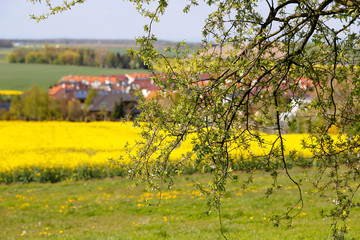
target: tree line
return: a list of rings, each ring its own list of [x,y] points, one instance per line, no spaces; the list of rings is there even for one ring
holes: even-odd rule
[[[13,46],[12,42],[9,40],[0,40],[0,47],[3,48],[12,48]]]
[[[127,54],[113,53],[106,48],[88,49],[79,48],[61,47],[60,48],[48,46],[46,43],[42,49],[32,49],[20,48],[15,50],[7,56],[7,61],[10,63],[29,63],[50,64],[65,65],[88,66],[107,68],[140,69],[138,68],[146,69],[148,68],[138,56],[130,56]]]
[[[43,89],[38,88],[35,84],[29,90],[25,91],[23,95],[14,95],[11,100],[9,99],[0,100],[1,101],[11,101],[11,103],[9,111],[0,110],[0,119],[5,120],[29,120],[33,121],[54,120],[79,121],[111,120],[114,121],[127,117],[125,114],[125,107],[123,101],[116,103],[112,112],[108,112],[105,108],[100,111],[99,114],[100,119],[89,114],[89,107],[92,103],[93,99],[96,95],[95,89],[91,89],[85,101],[84,106],[82,104],[79,100],[56,99],[49,97],[48,93]]]

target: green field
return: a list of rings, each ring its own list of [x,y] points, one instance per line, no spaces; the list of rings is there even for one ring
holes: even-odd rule
[[[94,76],[102,75],[121,74],[139,72],[147,72],[143,69],[111,69],[91,67],[67,66],[54,65],[36,64],[14,64],[6,63],[5,56],[13,50],[11,49],[0,48],[0,90],[26,90],[30,88],[30,86],[35,84],[42,88],[48,88],[61,79],[64,75],[96,75]]]
[[[22,184],[0,185],[0,239],[42,239],[47,236],[53,239],[145,239],[221,239],[218,219],[216,211],[206,215],[206,200],[192,185],[197,182],[207,182],[209,175],[189,175],[175,178],[175,185],[170,189],[165,190],[159,207],[149,206],[144,202],[144,198],[151,198],[150,203],[157,203],[156,192],[147,193],[142,186],[129,190],[130,181],[119,178],[92,181],[64,182],[53,184]],[[329,220],[320,216],[320,210],[327,210],[334,205],[330,204],[331,194],[322,199],[310,188],[311,184],[305,181],[303,187],[305,206],[300,215],[294,219],[292,227],[288,227],[285,221],[278,227],[274,227],[269,220],[272,215],[282,213],[296,201],[298,194],[297,190],[292,183],[283,176],[279,178],[279,182],[282,186],[282,190],[276,191],[268,199],[265,195],[266,190],[271,184],[271,178],[268,173],[255,172],[253,183],[244,189],[240,187],[247,174],[240,174],[239,180],[228,184],[229,195],[224,196],[222,207],[222,217],[225,235],[230,239],[330,239]],[[348,239],[357,239],[360,234],[360,209],[357,207],[351,210],[350,220],[345,223],[349,229]],[[292,172],[297,180],[301,175],[303,170],[293,168]],[[355,200],[359,201],[359,195]]]

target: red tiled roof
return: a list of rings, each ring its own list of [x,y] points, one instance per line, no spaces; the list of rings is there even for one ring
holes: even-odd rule
[[[100,81],[98,82],[104,83],[107,81],[109,81],[114,84],[117,82],[117,78],[112,76],[84,76],[72,75],[69,75],[65,76],[63,81],[68,82],[71,80],[75,81],[76,82],[80,82],[83,80],[85,80],[89,82],[90,84],[95,81]]]
[[[145,80],[134,80],[133,83],[138,85],[140,89],[147,89],[151,91],[158,90],[159,90],[159,87],[153,84],[152,81],[153,80],[147,79]]]
[[[59,85],[51,87],[49,91],[49,95],[50,95],[54,96],[58,91],[64,88],[67,89],[73,89],[74,87],[74,86],[66,84],[59,84]]]
[[[162,99],[165,95],[165,93],[159,90],[155,90],[151,91],[147,96],[146,99],[147,101],[153,98],[154,99],[158,100]],[[175,96],[175,92],[166,91],[167,96],[168,95],[171,95],[173,97]]]
[[[60,85],[56,85],[58,86],[51,87],[49,91],[49,95],[54,95],[63,87]]]
[[[142,80],[151,79],[149,78],[153,75],[150,73],[132,73],[130,74],[126,74],[130,77],[136,80]]]
[[[299,83],[300,88],[305,89],[311,88],[314,87],[313,81],[311,79],[303,77],[304,78],[299,78],[297,81],[298,85]]]
[[[126,80],[128,78],[124,75],[119,75],[121,74],[117,75],[112,75],[109,77],[114,77],[118,80],[116,81],[120,81],[121,82]]]

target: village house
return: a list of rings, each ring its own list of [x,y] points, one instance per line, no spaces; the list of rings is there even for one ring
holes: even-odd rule
[[[152,74],[146,73],[139,74],[135,73],[136,74],[126,74],[126,76],[129,80],[129,83],[131,91],[133,91],[140,90],[143,96],[146,97],[153,91],[155,91],[159,90],[159,87],[155,85],[152,79],[151,78]]]
[[[122,103],[123,105],[124,116],[121,117],[124,117],[130,115],[133,117],[135,117],[141,113],[137,110],[136,106],[137,104],[137,100],[135,96],[127,93],[123,93],[119,94],[109,93],[111,94],[103,95],[98,95],[93,99],[93,103],[89,107],[89,114],[95,119],[105,119],[105,118],[110,116],[112,112],[113,112],[116,105]]]
[[[49,89],[49,95],[55,99],[67,101],[78,101],[82,104],[82,108],[85,109],[84,104],[90,89],[95,89],[96,93],[91,105],[87,109],[88,114],[97,119],[101,118],[100,115],[109,115],[113,110],[116,104],[122,101],[125,108],[125,114],[131,113],[132,117],[138,115],[139,111],[133,107],[137,105],[137,100],[134,95],[134,92],[138,90],[146,97],[153,91],[160,90],[151,79],[151,73],[130,73],[132,74],[103,76],[91,76],[69,75],[65,76],[54,86]]]
[[[117,94],[130,93],[139,90],[142,92],[145,97],[152,91],[159,89],[154,83],[151,79],[151,74],[147,73],[134,73],[132,74],[119,75],[103,76],[86,76],[68,75],[63,77],[55,86],[51,87],[49,91],[49,95],[57,99],[61,99],[72,100],[76,99],[82,102],[86,99],[87,94],[90,89],[94,89],[98,92],[104,95],[111,93]]]

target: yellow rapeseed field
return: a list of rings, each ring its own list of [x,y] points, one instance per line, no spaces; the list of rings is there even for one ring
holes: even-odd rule
[[[112,158],[116,159],[121,155],[126,142],[132,142],[138,138],[139,130],[132,127],[130,123],[108,122],[95,122],[87,123],[81,122],[77,123],[71,122],[34,122],[12,121],[0,121],[0,129],[1,133],[0,144],[0,182],[29,181],[56,181],[66,179],[71,180],[73,175],[75,180],[78,179],[109,176],[109,174],[103,174],[95,173],[92,167],[106,166],[106,170],[102,167],[95,171],[109,171],[108,159]],[[292,135],[286,135],[286,142],[287,146],[292,146],[287,150],[298,149],[304,155],[311,154],[301,150],[301,140],[305,135],[290,134]],[[176,151],[171,158],[177,160],[182,154],[192,148],[188,140],[182,148]],[[253,143],[251,150],[260,154],[266,151]],[[48,175],[44,178],[44,174],[42,169],[47,169]],[[267,135],[268,141],[275,138],[271,135]],[[87,170],[86,177],[77,175],[82,174]],[[28,172],[21,175],[22,171]],[[66,170],[72,170],[69,172],[63,172]]]
[[[100,122],[84,123],[62,122],[41,122],[3,121],[0,124],[1,135],[0,144],[0,169],[5,170],[13,169],[18,167],[31,166],[63,167],[70,168],[86,163],[93,164],[106,164],[109,158],[115,158],[119,157],[124,146],[127,141],[131,141],[137,138],[137,131],[131,127],[129,123],[124,124],[116,122]]]
[[[6,96],[15,95],[20,95],[24,93],[22,91],[10,90],[0,90],[0,95],[8,95]]]
[[[96,173],[99,169],[104,172],[108,166],[108,158],[119,158],[126,141],[134,141],[137,137],[138,133],[135,129],[131,127],[131,123],[107,122],[78,123],[70,122],[33,122],[11,121],[0,121],[0,128],[1,135],[0,142],[0,182],[29,181],[38,181],[42,182],[51,181],[56,181],[66,179],[86,179],[94,177],[103,177],[110,176],[106,173]],[[48,172],[46,177],[44,171]],[[26,174],[21,175],[26,170]]]

